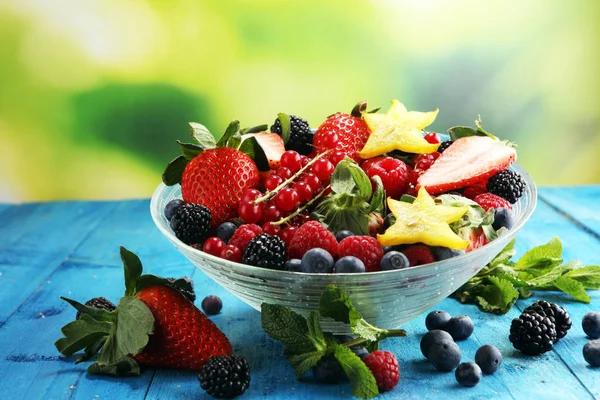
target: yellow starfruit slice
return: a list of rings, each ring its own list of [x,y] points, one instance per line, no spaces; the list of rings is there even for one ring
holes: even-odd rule
[[[465,240],[452,231],[449,224],[458,220],[468,211],[467,207],[458,207],[435,204],[433,199],[424,188],[420,188],[416,199],[412,204],[387,198],[388,208],[396,218],[396,222],[381,235],[377,235],[378,242],[384,246],[393,246],[403,244],[423,243],[432,246],[441,246],[457,250],[464,250],[471,241]]]
[[[435,152],[440,144],[432,144],[423,139],[422,130],[429,125],[435,120],[439,110],[428,112],[423,112],[407,111],[406,107],[397,100],[393,100],[392,105],[386,114],[368,113],[364,115],[364,119],[371,131],[371,134],[362,150],[357,153],[363,159],[374,157],[395,150],[400,150],[405,152],[422,154]]]

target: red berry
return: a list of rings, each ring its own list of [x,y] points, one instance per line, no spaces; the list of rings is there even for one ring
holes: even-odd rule
[[[440,139],[438,135],[436,133],[432,132],[429,132],[424,135],[424,139],[429,143],[433,144],[437,144],[440,143]]]
[[[283,182],[283,178],[278,175],[270,175],[264,182],[264,186],[266,190],[271,191],[273,190]]]
[[[380,263],[383,256],[383,248],[375,238],[370,236],[351,236],[345,238],[340,241],[338,249],[338,254],[340,257],[349,256],[353,256],[361,260],[364,264],[367,272],[374,272],[380,270]]]
[[[304,156],[301,156],[301,166],[303,167],[307,165],[310,161],[310,158],[306,156],[302,155]]]
[[[396,357],[391,353],[386,351],[376,350],[362,359],[363,363],[370,369],[374,376],[378,387],[381,392],[389,391],[395,387],[399,381],[400,377],[400,369]]]
[[[387,197],[398,198],[407,191],[406,190],[409,180],[409,173],[406,164],[400,160],[390,157],[376,157],[363,164],[362,168],[370,178],[377,176],[381,178]],[[375,182],[372,180],[373,188],[375,190]]]
[[[341,151],[334,151],[329,157],[330,162],[335,166],[333,167],[337,166],[337,164],[348,156],[345,152]]]
[[[313,192],[317,192],[321,187],[321,183],[319,179],[315,174],[311,173],[307,173],[302,177],[301,181],[307,183],[312,190]]]
[[[416,186],[418,179],[425,171],[419,169],[415,169],[409,173],[408,179],[408,183],[414,185],[412,186]]]
[[[292,226],[288,226],[277,233],[281,240],[285,242],[286,246],[290,247],[290,244],[298,229],[298,227]]]
[[[278,208],[285,211],[289,211],[295,208],[299,201],[299,195],[294,189],[290,188],[284,188],[277,194],[275,199]]]
[[[321,180],[325,180],[329,178],[333,172],[335,167],[333,165],[328,159],[323,158],[316,160],[312,167],[312,172]]]
[[[429,154],[423,154],[418,156],[415,160],[414,167],[415,169],[419,169],[424,171],[430,168],[433,164],[439,155],[439,152],[437,157],[433,154],[435,153],[431,153]]]
[[[417,196],[418,194],[418,192],[416,188],[415,184],[409,183],[407,187],[407,189],[406,194],[412,196]]]
[[[466,188],[463,193],[463,196],[472,200],[477,196],[483,193],[487,192],[486,183],[481,183],[483,184],[475,184]]]
[[[411,266],[421,265],[431,263],[436,261],[431,251],[427,246],[421,245],[414,245],[400,251],[407,257],[409,261]]]
[[[325,228],[322,224],[317,221],[310,221],[305,223],[297,230],[290,243],[288,253],[290,258],[296,258],[301,259],[304,254],[310,249],[319,247],[327,251],[334,257],[336,257],[338,245],[334,235]]]
[[[218,257],[220,256],[221,251],[225,246],[225,244],[222,239],[221,239],[217,237],[210,237],[204,242],[202,250],[207,253]]]
[[[225,246],[222,248],[220,255],[221,258],[226,259],[233,262],[241,262],[242,257],[242,253],[240,249],[236,246],[229,244]]]
[[[263,194],[259,191],[260,190],[250,188],[252,189],[249,189],[245,190],[241,198],[240,203],[249,201],[253,201],[257,198]]]
[[[487,211],[491,209],[501,208],[505,208],[512,209],[511,204],[505,199],[499,196],[495,195],[491,193],[483,193],[476,196],[473,200],[478,204],[485,210]]]
[[[288,150],[283,153],[280,160],[281,166],[289,169],[293,173],[298,171],[301,167],[301,158],[300,154],[292,150]]]
[[[256,204],[252,201],[241,202],[238,208],[238,214],[241,219],[245,222],[251,224],[258,222],[262,217],[262,211],[265,203]]]
[[[277,169],[276,174],[285,180],[290,178],[292,175],[292,173],[290,169],[285,167],[281,167]]]
[[[276,205],[270,205],[265,208],[263,212],[262,219],[263,222],[278,221],[281,217],[281,211],[278,209]]]
[[[272,222],[267,222],[262,225],[263,232],[272,236],[277,235],[277,234],[281,229],[282,228],[278,225],[273,225]]]
[[[257,235],[263,232],[261,227],[257,225],[253,224],[246,224],[240,226],[235,232],[231,238],[228,243],[236,247],[243,253],[251,239],[252,239]]]
[[[309,185],[305,182],[301,181],[302,182],[296,182],[292,187],[298,194],[300,202],[304,202],[309,200],[311,199],[313,195],[313,191]]]

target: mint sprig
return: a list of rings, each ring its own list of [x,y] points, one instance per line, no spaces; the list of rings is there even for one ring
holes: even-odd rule
[[[564,292],[580,302],[589,303],[591,299],[585,290],[600,289],[600,266],[584,266],[582,262],[577,259],[563,264],[562,253],[562,243],[558,237],[554,237],[550,242],[533,248],[528,251],[516,262],[511,260],[515,253],[514,246],[514,239],[489,263],[475,276],[452,295],[464,303],[473,303],[478,305],[483,311],[496,314],[506,314],[518,299],[530,297],[533,290],[556,290]]]

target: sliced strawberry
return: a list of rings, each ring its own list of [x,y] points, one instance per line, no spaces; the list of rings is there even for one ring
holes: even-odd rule
[[[481,136],[471,136],[458,139],[448,148],[442,154],[428,170],[419,177],[417,184],[417,188],[424,187],[431,195],[465,187],[486,179],[500,171],[507,169],[516,159],[516,150],[505,142]]]
[[[478,227],[480,228],[472,229],[470,236],[471,243],[469,244],[465,250],[466,253],[470,252],[483,246],[488,243],[487,239],[484,233],[482,228]]]
[[[268,161],[270,169],[274,169],[279,168],[280,164],[280,160],[282,155],[285,151],[285,146],[282,137],[275,133],[260,132],[253,135],[263,150]]]

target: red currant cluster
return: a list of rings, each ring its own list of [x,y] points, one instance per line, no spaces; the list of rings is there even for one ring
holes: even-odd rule
[[[420,176],[433,165],[434,162],[440,157],[441,153],[437,152],[432,153],[416,155],[413,159],[413,170],[409,173],[407,194],[414,196],[417,194],[416,188],[417,182]]]

